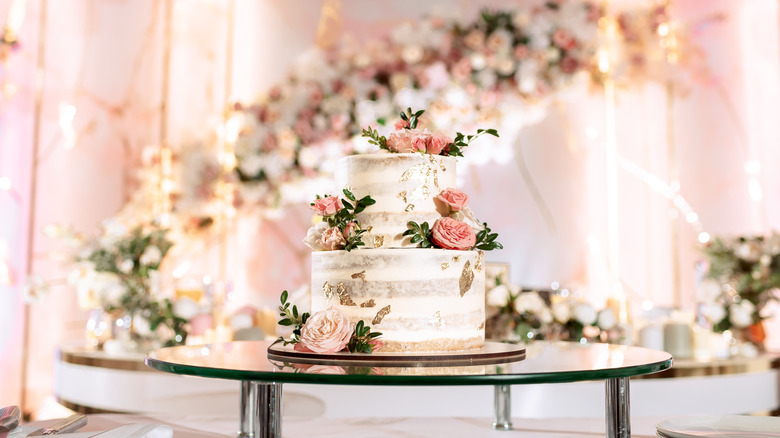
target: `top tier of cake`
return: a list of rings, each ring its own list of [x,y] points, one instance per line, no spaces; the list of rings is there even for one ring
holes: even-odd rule
[[[439,218],[446,216],[448,212],[438,207],[434,199],[443,189],[456,187],[456,161],[454,157],[433,155],[418,153],[378,153],[349,156],[342,158],[338,161],[335,176],[336,187],[340,189],[347,188],[359,199],[368,194],[377,202],[356,216],[362,228],[369,230],[363,239],[367,248],[396,248],[417,246],[410,243],[410,237],[401,235],[407,230],[407,221],[428,222],[431,226]]]

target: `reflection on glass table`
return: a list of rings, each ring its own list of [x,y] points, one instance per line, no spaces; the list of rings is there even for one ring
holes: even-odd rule
[[[384,366],[373,363],[369,366],[332,362],[317,364],[270,360],[267,353],[270,343],[262,341],[248,341],[208,345],[163,348],[150,354],[145,361],[149,367],[165,372],[210,378],[238,380],[242,382],[240,436],[281,437],[281,391],[283,383],[333,384],[340,385],[394,385],[417,386],[458,385],[495,385],[495,417],[493,426],[497,429],[511,429],[510,408],[510,385],[541,383],[560,383],[593,380],[606,380],[606,429],[608,437],[630,437],[629,396],[629,377],[655,373],[671,368],[672,356],[665,352],[636,347],[606,344],[582,344],[566,342],[532,342],[526,345],[525,358],[516,362],[472,365],[451,365],[445,362],[414,362],[404,366]]]

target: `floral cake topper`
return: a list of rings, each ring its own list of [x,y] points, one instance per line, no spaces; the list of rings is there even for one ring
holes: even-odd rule
[[[478,129],[476,134],[468,135],[457,133],[454,140],[447,136],[442,134],[433,133],[426,129],[418,128],[418,122],[425,110],[414,111],[410,108],[400,114],[401,120],[395,123],[395,130],[388,137],[382,136],[374,129],[370,127],[363,130],[362,136],[370,138],[369,143],[376,145],[381,149],[397,153],[409,153],[418,152],[436,155],[463,157],[462,150],[478,137],[484,134],[499,136],[495,129]]]

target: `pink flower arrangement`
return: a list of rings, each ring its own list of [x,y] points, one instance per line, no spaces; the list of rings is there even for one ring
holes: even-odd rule
[[[445,205],[448,209],[450,213],[454,212],[458,212],[467,207],[468,201],[469,200],[468,195],[461,191],[451,188],[447,188],[437,195],[436,199]]]
[[[345,314],[340,310],[334,308],[314,313],[302,327],[299,341],[293,348],[298,351],[305,351],[319,353],[333,353],[345,349],[349,342],[354,329],[352,325]]]
[[[314,211],[321,216],[330,216],[334,215],[343,208],[341,201],[338,197],[332,196],[328,196],[321,198],[315,199],[311,206]]]
[[[426,129],[408,129],[408,121],[401,120],[395,124],[396,128],[401,127],[389,135],[387,139],[387,148],[394,152],[403,153],[422,152],[434,155],[438,155],[446,151],[448,145],[452,143],[452,139],[446,135],[436,134],[432,133]]]
[[[463,222],[447,217],[436,220],[431,230],[431,240],[433,244],[440,248],[454,250],[467,250],[473,247],[476,243],[476,234],[471,226]]]

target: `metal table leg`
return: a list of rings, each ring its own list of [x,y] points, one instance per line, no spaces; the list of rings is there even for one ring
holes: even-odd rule
[[[630,438],[631,434],[630,425],[630,404],[629,381],[628,377],[612,378],[606,379],[606,434],[607,438]]]
[[[495,385],[494,390],[494,417],[493,428],[496,430],[512,430],[511,415],[511,400],[510,385]]]
[[[240,418],[240,430],[237,437],[244,438],[282,438],[282,413],[281,407],[282,393],[282,383],[241,381]]]

